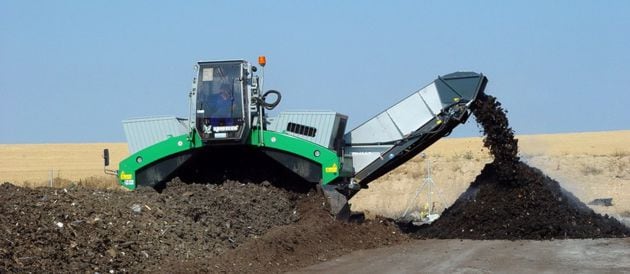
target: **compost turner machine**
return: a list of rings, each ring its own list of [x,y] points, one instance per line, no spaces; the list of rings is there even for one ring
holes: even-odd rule
[[[160,188],[177,176],[187,182],[204,182],[246,177],[251,180],[262,178],[268,179],[281,172],[291,173],[296,179],[288,184],[317,184],[326,196],[332,214],[345,219],[349,213],[348,199],[371,182],[410,159],[441,138],[449,134],[453,128],[467,120],[476,99],[484,90],[487,80],[484,75],[472,72],[458,72],[444,75],[346,133],[347,115],[326,111],[293,111],[281,112],[274,118],[265,113],[280,104],[281,94],[274,90],[263,91],[263,73],[257,73],[257,67],[243,60],[197,62],[190,97],[190,114],[188,118],[160,117],[125,120],[123,124],[131,155],[120,162],[118,170],[113,171],[122,186],[132,190],[141,185]],[[262,55],[258,61],[262,70],[266,61]]]

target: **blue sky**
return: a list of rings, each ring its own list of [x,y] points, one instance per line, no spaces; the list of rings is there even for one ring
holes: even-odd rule
[[[630,1],[445,1],[16,1],[0,0],[0,143],[124,142],[121,119],[165,114],[187,117],[188,94],[194,62],[201,60],[243,59],[255,62],[258,55],[267,55],[265,88],[280,90],[283,94],[280,110],[332,110],[349,115],[351,126],[356,126],[441,75],[457,71],[480,71],[489,77],[488,93],[497,96],[507,110],[511,124],[517,134],[527,134],[630,129],[630,114],[627,97],[630,79]],[[453,136],[480,136],[473,120],[455,130]]]

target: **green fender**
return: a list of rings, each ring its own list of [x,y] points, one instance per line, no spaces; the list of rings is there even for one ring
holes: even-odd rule
[[[321,166],[322,178],[322,184],[326,185],[336,180],[340,175],[341,165],[340,160],[335,151],[303,139],[277,132],[263,130],[253,129],[247,141],[247,145],[269,148],[293,154],[299,156],[317,163]],[[145,148],[133,154],[121,161],[119,165],[118,178],[119,184],[133,191],[136,187],[136,172],[141,169],[155,163],[160,160],[189,150],[203,147],[204,145],[196,131],[188,134],[172,137]],[[261,142],[261,134],[264,141]]]
[[[273,131],[263,131],[262,134],[264,142],[261,142],[261,133],[258,129],[254,129],[251,134],[249,140],[249,144],[251,145],[270,148],[294,154],[317,163],[321,165],[322,179],[322,184],[326,185],[334,181],[340,176],[341,164],[336,152],[317,144],[297,137]]]
[[[188,150],[201,147],[203,144],[198,134],[195,131],[194,134],[188,134],[172,137],[145,148],[131,155],[120,162],[119,167],[118,176],[119,184],[131,190],[136,189],[136,172],[141,169],[152,164],[161,159]]]

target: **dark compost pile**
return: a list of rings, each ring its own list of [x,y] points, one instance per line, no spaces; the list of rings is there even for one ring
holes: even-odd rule
[[[485,135],[484,144],[494,157],[494,161],[486,166],[466,191],[431,225],[418,228],[409,228],[418,238],[510,239],[508,240],[531,239],[599,238],[606,237],[630,237],[630,230],[614,218],[597,214],[568,192],[562,189],[558,183],[538,170],[519,161],[518,152],[518,143],[508,123],[506,112],[496,98],[488,95],[482,95],[476,104],[473,112]]]

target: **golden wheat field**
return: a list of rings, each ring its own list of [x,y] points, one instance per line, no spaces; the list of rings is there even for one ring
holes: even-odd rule
[[[110,148],[110,168],[117,169],[118,162],[128,154],[127,143],[86,143],[84,144],[0,144],[0,182],[11,182],[18,185],[35,186],[49,185],[52,181],[54,185],[71,182],[86,182],[105,187],[116,187],[116,181],[114,177],[105,175],[103,168],[103,148]]]
[[[621,215],[630,215],[630,130],[620,131],[518,136],[522,161],[542,170],[585,203],[597,198],[613,198],[613,207],[591,206],[598,212]],[[436,208],[451,205],[491,158],[483,147],[481,137],[473,138],[444,138],[425,151],[425,157],[418,156],[380,179],[370,184],[370,188],[360,191],[351,201],[354,210],[365,211],[370,215],[383,215],[389,217],[396,217],[406,210],[423,210],[428,204],[428,198]],[[111,168],[116,169],[119,161],[128,154],[127,145],[123,143],[88,143],[84,144],[0,144],[0,182],[11,182],[19,185],[34,186],[50,185],[59,186],[70,183],[78,183],[100,187],[117,188],[115,178],[104,174],[102,152],[104,148],[110,148]],[[427,165],[430,161],[432,184],[423,184],[427,176]],[[430,196],[428,189],[429,185],[433,187]]]

